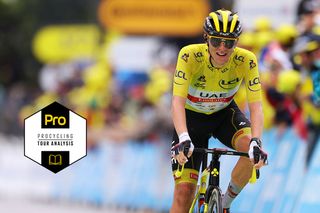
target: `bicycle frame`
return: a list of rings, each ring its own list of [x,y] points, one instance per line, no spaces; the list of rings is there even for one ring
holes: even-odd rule
[[[204,213],[207,213],[208,209],[208,200],[209,200],[208,196],[212,192],[208,192],[207,189],[213,189],[214,187],[218,187],[220,191],[219,183],[220,185],[220,157],[223,155],[241,156],[245,157],[249,157],[247,153],[229,150],[227,149],[212,148],[214,149],[200,148],[196,148],[195,147],[194,152],[203,153],[202,167],[202,171],[200,177],[200,185],[197,190],[197,192],[190,208],[189,213],[192,213],[196,203],[198,201],[200,194],[204,195],[206,194],[205,198],[204,207]],[[209,166],[207,168],[207,158],[208,154],[211,154],[211,158]],[[252,178],[250,179],[255,179],[251,182],[255,182],[256,177],[254,177],[258,170],[255,173],[253,168]],[[184,164],[179,172],[179,168],[178,170],[179,174],[178,175],[182,173],[184,168]],[[207,179],[209,176],[209,183],[207,187]]]
[[[201,174],[200,177],[200,184],[194,199],[193,200],[191,207],[189,211],[189,213],[192,213],[193,210],[197,201],[198,201],[200,194],[204,194],[203,195],[206,193],[207,185],[207,179],[210,174],[209,175],[209,171],[207,167]]]
[[[213,149],[200,148],[196,148],[195,147],[194,152],[202,153],[206,155],[205,156],[208,154],[212,154],[212,155],[209,167],[206,168],[208,168],[210,172],[209,185],[215,186],[219,186],[220,180],[219,181],[220,174],[219,176],[220,168],[220,157],[223,155],[241,156],[245,157],[249,157],[248,154],[249,153],[234,151],[226,149],[213,148]],[[206,159],[203,159],[203,168],[205,168],[207,164],[207,163]]]

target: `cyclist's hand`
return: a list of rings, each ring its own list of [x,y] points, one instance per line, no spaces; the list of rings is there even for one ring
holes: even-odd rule
[[[188,159],[192,154],[194,147],[193,142],[192,144],[191,140],[187,140],[179,143],[173,147],[172,146],[171,152],[172,150],[174,154],[173,158],[177,160],[180,165],[181,165],[185,164],[188,160]]]
[[[263,166],[267,165],[267,153],[262,150],[261,147],[261,140],[257,138],[252,138],[250,142],[249,153],[248,151],[249,157],[250,159],[256,169],[260,169]]]

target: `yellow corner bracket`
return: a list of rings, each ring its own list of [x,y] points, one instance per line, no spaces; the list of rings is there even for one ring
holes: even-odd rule
[[[184,168],[184,163],[181,168],[180,170],[179,168],[179,164],[177,170],[175,173],[175,177],[179,178],[180,176],[181,178]]]
[[[254,184],[256,182],[257,178],[256,174],[256,170],[253,166],[251,178],[249,179],[249,183],[252,184]]]

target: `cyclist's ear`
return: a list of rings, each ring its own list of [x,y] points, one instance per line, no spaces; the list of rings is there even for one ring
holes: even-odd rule
[[[234,47],[238,45],[239,39],[240,38],[237,38],[235,43]]]

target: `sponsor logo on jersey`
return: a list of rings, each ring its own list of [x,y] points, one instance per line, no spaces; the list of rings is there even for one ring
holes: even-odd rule
[[[185,53],[180,57],[186,62],[188,62],[189,54],[190,53]]]
[[[195,58],[197,62],[202,62],[203,60],[203,53],[201,52],[196,52],[198,53],[194,53]]]
[[[243,64],[244,60],[244,56],[239,55],[235,55],[233,59],[235,64],[237,64],[237,66],[239,62],[242,62]]]
[[[186,80],[187,80],[185,76],[186,75],[185,72],[178,70],[176,70],[175,75],[175,77],[180,78]]]
[[[193,179],[198,180],[198,174],[192,173],[190,173],[190,178]]]
[[[206,82],[205,76],[203,75],[199,77],[198,80],[198,81],[202,82]]]
[[[187,98],[192,102],[195,103],[201,102],[205,103],[212,102],[212,103],[217,102],[222,102],[226,103],[231,101],[234,96],[234,95],[227,97],[228,95],[228,93],[214,93],[204,92],[200,92],[199,95],[200,97],[195,96],[188,94]]]
[[[250,70],[254,68],[255,66],[256,68],[256,62],[255,64],[254,60],[250,60],[249,64],[250,68]]]
[[[238,84],[237,83],[241,80],[238,77],[234,79],[227,81],[229,80],[223,80],[223,79],[219,81],[219,86],[224,89],[231,89],[235,88]]]
[[[203,89],[205,89],[206,84],[203,82],[198,82],[194,84],[195,87],[199,87]]]
[[[257,77],[251,80],[249,80],[249,82],[248,89],[251,91],[255,91],[253,92],[261,90],[260,89],[260,81],[259,77]]]
[[[199,87],[203,89],[205,89],[206,83],[205,85],[206,80],[204,75],[201,75],[197,80],[199,81],[193,85],[196,87]]]
[[[230,68],[225,68],[220,71],[223,73],[224,73],[228,71],[229,69]]]
[[[210,64],[209,66],[208,64],[208,67],[212,72],[215,68],[217,70],[221,70],[221,68],[217,67],[214,66]],[[229,68],[224,68],[227,69]]]
[[[213,66],[209,64],[207,67],[212,71],[213,71],[214,67]]]
[[[220,94],[205,92],[200,92],[199,96],[203,98],[223,98],[227,97],[228,94],[226,93],[218,93]]]

